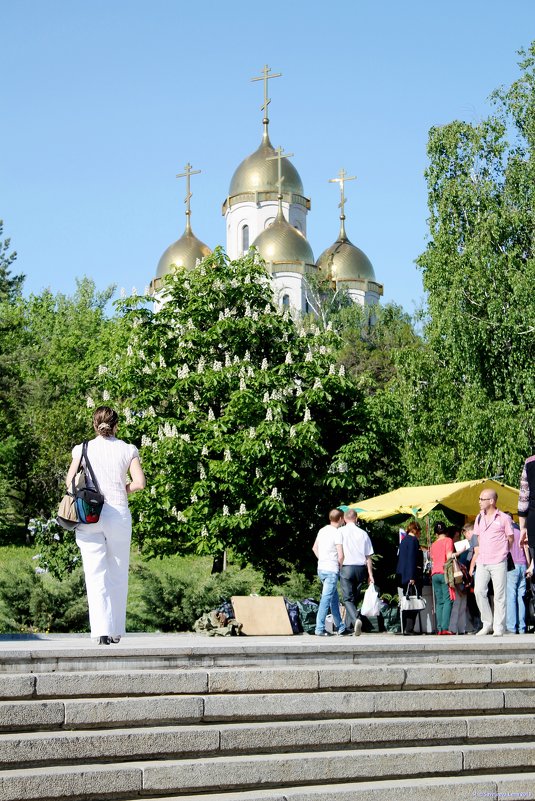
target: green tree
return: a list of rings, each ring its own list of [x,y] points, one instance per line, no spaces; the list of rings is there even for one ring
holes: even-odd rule
[[[497,112],[475,126],[458,120],[430,131],[428,148],[429,244],[418,260],[428,298],[424,347],[404,354],[403,377],[400,388],[404,405],[405,429],[404,458],[413,481],[435,481],[472,478],[477,476],[503,474],[507,482],[516,484],[522,461],[534,441],[535,374],[533,369],[535,330],[534,190],[535,184],[535,47],[533,43],[521,62],[521,77],[508,89],[494,94]]]
[[[94,435],[83,403],[100,365],[107,360],[115,323],[106,316],[106,306],[113,292],[113,286],[99,293],[90,279],[77,280],[77,289],[72,297],[59,293],[54,295],[49,289],[18,302],[17,311],[22,321],[23,332],[14,349],[22,380],[23,391],[17,402],[17,412],[21,437],[25,444],[18,477],[19,486],[23,494],[25,519],[42,515],[47,517],[56,509],[73,444]]]
[[[166,303],[156,312],[148,308],[145,298],[129,298],[121,303],[123,332],[129,335],[128,345],[108,361],[97,392],[121,408],[124,438],[139,442],[150,489],[132,497],[138,543],[146,555],[189,551],[214,555],[228,547],[268,575],[276,575],[287,561],[299,565],[310,564],[310,548],[314,531],[329,509],[367,483],[374,455],[366,445],[367,422],[360,391],[335,360],[339,338],[334,332],[297,321],[274,306],[270,276],[253,254],[230,263],[219,249],[191,272],[176,271],[166,285]],[[351,440],[360,443],[347,458],[345,447]]]
[[[20,299],[24,275],[12,275],[11,270],[17,254],[10,250],[10,239],[3,240],[3,223],[0,219],[0,539],[12,537],[18,525],[22,523],[22,494],[17,477],[20,473],[21,459],[25,443],[21,436],[18,415],[18,403],[23,393],[19,361],[16,357],[17,344],[20,340],[23,328],[21,319],[15,307]]]

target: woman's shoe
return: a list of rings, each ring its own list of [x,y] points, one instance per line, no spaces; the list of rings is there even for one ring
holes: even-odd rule
[[[99,645],[110,645],[112,640],[111,639],[109,636],[101,636],[99,639]]]
[[[111,636],[109,639],[112,644],[116,644],[120,642],[121,638],[121,636]]]

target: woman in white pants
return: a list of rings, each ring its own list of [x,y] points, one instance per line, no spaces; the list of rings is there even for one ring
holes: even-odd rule
[[[118,414],[109,407],[103,406],[96,409],[93,416],[93,426],[97,436],[88,442],[87,455],[105,501],[98,523],[79,524],[76,529],[76,541],[81,551],[88,599],[91,636],[98,639],[100,644],[117,643],[125,632],[126,608],[130,546],[132,525],[127,496],[132,493],[145,487],[145,478],[140,462],[137,448],[117,438]],[[82,452],[82,443],[74,447],[72,453],[73,458],[65,483],[70,486],[79,464]]]

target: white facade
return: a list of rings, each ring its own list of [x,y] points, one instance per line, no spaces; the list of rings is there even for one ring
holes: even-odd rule
[[[269,227],[275,220],[278,210],[278,200],[274,197],[273,199],[256,201],[253,199],[235,203],[228,203],[225,214],[226,230],[226,250],[230,259],[237,259],[245,253],[260,233]],[[306,236],[306,208],[300,204],[288,202],[283,199],[282,205],[285,218],[289,220],[290,224]]]

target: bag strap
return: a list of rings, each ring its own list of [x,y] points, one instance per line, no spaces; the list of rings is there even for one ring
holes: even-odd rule
[[[408,598],[412,597],[419,598],[420,596],[418,589],[415,584],[408,584],[407,589],[405,593],[405,597]],[[411,586],[414,590],[414,594],[410,592]]]
[[[71,484],[71,489],[67,491],[67,494],[71,495],[71,497],[75,498],[76,488],[76,477],[80,472],[82,468],[83,454],[83,450],[76,470],[73,476]]]
[[[98,482],[93,470],[91,464],[89,460],[87,451],[88,447],[88,440],[84,440],[82,447],[82,460],[84,461],[88,471],[91,477],[92,482],[96,491],[100,494],[100,490]]]

